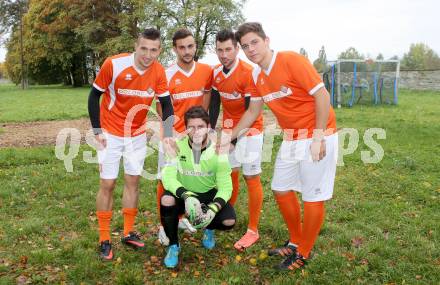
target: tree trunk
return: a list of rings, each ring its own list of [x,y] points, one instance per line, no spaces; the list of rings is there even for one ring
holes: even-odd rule
[[[25,75],[24,60],[23,41],[23,28],[22,15],[20,11],[20,53],[21,71],[21,89],[25,89]]]

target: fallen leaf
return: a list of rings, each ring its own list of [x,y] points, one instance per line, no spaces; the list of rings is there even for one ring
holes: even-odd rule
[[[194,277],[199,277],[200,276],[200,272],[198,271],[194,271]]]
[[[352,242],[352,246],[353,246],[357,248],[358,248],[362,245],[364,240],[363,239],[362,237],[355,237],[351,240]]]
[[[418,280],[422,279],[422,276],[420,275],[416,275],[416,279]]]
[[[251,258],[250,260],[249,258],[249,263],[254,266],[257,264],[257,260],[255,258]]]
[[[27,284],[28,278],[25,276],[21,275],[17,277],[16,280],[16,284],[19,285]]]
[[[21,255],[20,260],[19,262],[21,266],[25,266],[26,265],[28,261],[28,257],[26,256],[22,256]]]
[[[355,260],[355,256],[351,253],[350,252],[346,252],[346,253],[341,254],[348,259],[347,260],[351,261]]]
[[[306,271],[303,269],[302,268],[301,273],[302,277],[307,277],[309,275],[308,271]]]
[[[265,260],[268,256],[266,251],[262,250],[259,255],[259,259],[261,260]]]
[[[151,262],[156,263],[159,261],[158,257],[156,256],[151,256],[150,258]]]
[[[174,279],[175,278],[178,276],[178,273],[176,272],[172,272],[171,275]]]
[[[243,258],[239,255],[238,254],[235,258],[236,262],[240,262],[242,259]]]
[[[431,237],[432,237],[433,233],[433,230],[429,230],[428,232],[428,236]]]

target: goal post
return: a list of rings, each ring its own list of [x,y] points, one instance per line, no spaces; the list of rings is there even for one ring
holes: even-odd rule
[[[363,105],[394,104],[398,104],[398,93],[400,66],[400,60],[344,59],[340,59],[335,61],[331,61],[323,75],[327,82],[326,86],[330,94],[332,106],[340,108],[342,106],[352,107],[355,105]]]

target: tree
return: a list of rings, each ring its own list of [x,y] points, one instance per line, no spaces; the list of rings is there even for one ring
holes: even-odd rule
[[[307,58],[308,58],[308,54],[304,48],[300,48],[300,52],[299,53]]]
[[[379,53],[376,58],[376,60],[384,60],[384,57],[382,53]]]
[[[318,59],[316,59],[313,63],[314,66],[319,73],[320,71],[320,73],[325,71],[327,64],[327,59],[325,50],[324,46],[322,46],[319,52]]]
[[[172,47],[171,39],[173,34],[178,28],[187,27],[193,32],[197,46],[195,60],[201,58],[205,53],[207,48],[211,48],[215,44],[214,41],[216,32],[224,28],[229,28],[234,27],[245,20],[241,11],[245,0],[220,0],[216,1],[204,0],[152,0],[146,2],[139,14],[140,26],[143,27],[154,26],[161,30],[165,47],[162,57],[163,61],[168,62],[172,59],[170,48]]]
[[[244,20],[240,10],[245,0],[220,0],[214,4],[206,0],[93,0],[88,1],[76,0],[34,0],[29,2],[29,6],[22,19],[24,29],[22,34],[18,33],[18,28],[12,28],[9,39],[6,46],[8,50],[6,64],[8,72],[12,81],[18,83],[24,68],[20,67],[20,56],[22,62],[26,61],[29,75],[34,82],[41,83],[49,83],[54,80],[75,86],[80,86],[88,82],[95,74],[97,69],[108,56],[123,52],[132,52],[135,39],[141,29],[154,26],[161,30],[164,43],[164,55],[160,58],[167,63],[171,60],[171,37],[176,29],[182,27],[188,27],[194,34],[197,45],[196,59],[202,56],[207,48],[213,44],[215,32],[222,28],[234,26]],[[0,5],[17,2],[10,0],[0,0]],[[20,38],[23,38],[23,44],[20,44]]]
[[[3,63],[0,63],[0,79],[7,78],[7,75],[5,63],[1,62]]]
[[[408,53],[405,53],[402,59],[402,69],[411,70],[427,70],[440,69],[440,59],[436,52],[431,49],[430,47],[425,44],[421,43],[417,43],[415,44],[411,44],[410,48]]]
[[[357,51],[354,47],[350,47],[345,51],[343,52],[338,55],[338,59],[365,59],[364,55],[363,55]]]
[[[27,85],[27,76],[25,70],[27,70],[24,59],[23,36],[23,17],[27,11],[28,5],[28,0],[0,0],[0,35],[2,36],[0,39],[0,46],[3,41],[3,35],[19,30],[20,60],[20,74],[21,86],[23,90]]]

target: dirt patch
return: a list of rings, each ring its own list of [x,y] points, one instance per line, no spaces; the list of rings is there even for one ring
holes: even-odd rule
[[[20,123],[4,123],[0,125],[1,130],[0,137],[0,148],[11,147],[31,147],[41,145],[55,145],[57,135],[63,128],[74,128],[80,131],[82,137],[84,137],[86,133],[91,127],[90,122],[88,118],[81,118],[83,119],[60,121],[44,121]]]
[[[0,125],[0,148],[11,147],[30,147],[42,145],[55,145],[56,138],[60,131],[65,128],[75,128],[80,132],[82,140],[81,142],[84,143],[85,133],[91,129],[89,118],[81,118],[83,119],[59,121],[44,121],[20,123],[4,123]],[[266,110],[265,112],[264,110],[265,126],[277,122],[271,112]]]

